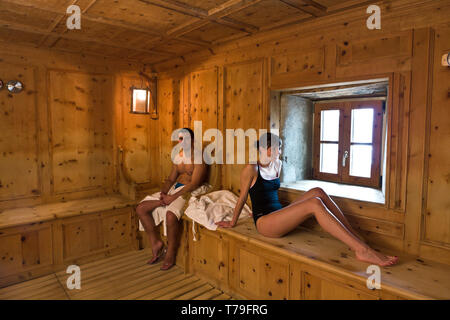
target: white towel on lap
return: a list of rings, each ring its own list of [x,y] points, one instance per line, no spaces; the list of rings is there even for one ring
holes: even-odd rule
[[[165,237],[167,234],[166,215],[167,211],[171,211],[180,219],[183,213],[182,210],[186,201],[183,197],[179,197],[168,206],[163,206],[155,208],[152,212],[153,219],[156,226],[163,222],[163,233]],[[190,193],[193,196],[198,196],[206,193],[213,187],[208,184],[204,184],[199,187]],[[159,200],[160,194],[159,192],[144,197],[140,202],[152,200]],[[175,183],[168,192],[169,195],[174,194],[180,190],[185,186],[181,186],[175,189]],[[142,225],[141,221],[139,221],[139,231],[145,231]]]
[[[199,197],[192,196],[189,201],[189,205],[185,211],[185,214],[194,221],[204,226],[210,230],[216,230],[217,228],[216,222],[224,221],[231,221],[233,216],[234,209],[238,200],[238,196],[227,190],[221,190],[219,191],[215,191]],[[240,218],[246,218],[251,216],[251,210],[247,204],[245,204],[241,213]]]

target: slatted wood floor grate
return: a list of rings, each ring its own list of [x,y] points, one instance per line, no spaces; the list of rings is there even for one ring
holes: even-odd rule
[[[131,299],[144,300],[228,300],[232,297],[215,288],[207,282],[193,275],[185,274],[182,269],[176,266],[167,271],[160,271],[161,262],[151,266],[146,263],[151,256],[150,251],[145,250],[131,252],[81,265],[81,290],[69,290],[66,285],[69,274],[63,271],[38,278],[0,289],[0,300],[62,300],[127,300]]]

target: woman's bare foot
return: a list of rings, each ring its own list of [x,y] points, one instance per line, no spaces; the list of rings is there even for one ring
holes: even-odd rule
[[[162,256],[164,253],[164,244],[162,241],[158,241],[152,248],[153,257],[146,263],[151,264],[153,264],[157,262]]]
[[[396,256],[386,256],[370,248],[365,248],[360,251],[356,251],[355,253],[358,260],[370,263],[379,265],[380,266],[388,266],[396,264],[398,261],[398,257]]]

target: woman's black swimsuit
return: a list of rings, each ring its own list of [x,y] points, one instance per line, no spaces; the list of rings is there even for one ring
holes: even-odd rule
[[[259,164],[258,165],[258,175],[257,179],[255,183],[249,190],[249,192],[252,204],[253,218],[256,226],[257,220],[261,217],[268,214],[283,208],[278,198],[278,190],[280,187],[280,179],[278,178],[271,180],[267,180],[263,178],[260,173]]]

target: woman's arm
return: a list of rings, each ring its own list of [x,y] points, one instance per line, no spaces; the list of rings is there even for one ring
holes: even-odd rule
[[[240,180],[240,195],[234,210],[233,215],[232,221],[225,221],[217,222],[216,225],[226,228],[234,227],[238,220],[242,210],[248,198],[249,190],[253,181],[255,177],[256,170],[254,165],[246,165],[246,167],[242,170]]]

